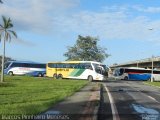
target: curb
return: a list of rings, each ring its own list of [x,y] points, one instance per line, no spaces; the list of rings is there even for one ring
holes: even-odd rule
[[[97,94],[97,98],[98,104],[99,105],[95,106],[94,115],[92,119],[95,120],[99,119],[98,118],[98,113],[100,105],[100,88],[98,88],[99,92]]]
[[[99,103],[100,99],[100,91],[99,84],[93,83],[92,83],[93,85],[90,90],[89,94],[89,98],[88,101],[87,101],[83,111],[82,110],[82,114],[88,114],[88,116],[84,117],[83,116],[79,118],[81,119],[78,120],[97,120],[98,118]]]

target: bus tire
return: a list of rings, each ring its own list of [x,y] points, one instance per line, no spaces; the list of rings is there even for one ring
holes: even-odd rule
[[[93,80],[93,78],[90,74],[88,77],[88,81],[92,82]]]
[[[8,75],[13,76],[13,72],[11,71],[9,71]]]
[[[44,72],[43,77],[46,77],[46,73],[45,74]]]
[[[62,74],[59,74],[58,77],[58,79],[63,79],[63,78]]]
[[[40,73],[38,73],[38,77],[42,77],[42,74]]]
[[[54,79],[57,79],[57,75],[56,72],[53,76]]]
[[[126,76],[125,75],[124,80],[128,80],[128,77]]]

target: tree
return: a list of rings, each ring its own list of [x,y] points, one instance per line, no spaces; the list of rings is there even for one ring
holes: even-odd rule
[[[4,1],[0,0],[0,3],[4,3],[2,2]]]
[[[106,53],[107,48],[103,48],[97,45],[97,44],[99,40],[97,37],[86,36],[84,37],[80,35],[79,35],[75,45],[72,47],[68,47],[68,51],[63,55],[68,58],[66,59],[69,60],[73,60],[88,61],[96,61],[101,62],[105,60],[105,59],[110,55]]]
[[[2,63],[1,78],[1,82],[5,81],[4,80],[4,66],[5,52],[5,42],[8,41],[10,42],[12,37],[16,37],[17,39],[17,35],[15,31],[11,30],[11,29],[13,26],[12,22],[10,18],[5,18],[7,17],[2,16],[2,20],[4,20],[2,22],[4,23],[0,24],[0,41],[4,42],[3,43],[3,48]]]

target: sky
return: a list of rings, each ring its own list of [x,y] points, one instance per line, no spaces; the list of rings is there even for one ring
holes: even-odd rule
[[[111,55],[103,62],[107,65],[111,65],[117,63],[119,64],[131,61],[138,60],[151,57],[152,56],[160,56],[160,0],[3,0],[3,4],[0,4],[0,16],[4,15],[11,18],[14,25],[13,30],[17,32],[18,38],[11,41],[11,42],[6,44],[6,56],[10,57],[17,60],[23,60],[40,62],[59,61],[63,61],[67,59],[63,55],[67,50],[67,46],[73,46],[76,42],[78,35],[87,36],[87,35],[99,38],[99,46],[107,48],[107,53]],[[0,54],[2,54],[2,43],[0,43]],[[0,23],[2,23],[1,19]]]

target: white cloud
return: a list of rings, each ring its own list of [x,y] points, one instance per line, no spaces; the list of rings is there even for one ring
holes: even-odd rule
[[[13,20],[17,29],[21,31],[37,31],[42,33],[46,32],[47,33],[51,31],[53,35],[58,35],[62,36],[64,34],[72,34],[70,35],[76,34],[89,35],[98,36],[103,39],[118,39],[122,40],[124,39],[137,40],[160,41],[159,30],[160,32],[160,20],[154,20],[146,16],[142,16],[138,15],[136,16],[132,15],[133,10],[153,12],[159,12],[160,8],[149,7],[145,9],[141,7],[133,6],[110,6],[102,7],[101,12],[97,12],[85,11],[82,10],[78,12],[74,12],[74,8],[79,5],[80,0],[30,0],[26,1],[18,0],[14,0],[0,6],[0,14],[4,14],[10,16]],[[152,28],[150,27],[155,28],[151,31],[147,29]]]
[[[148,7],[144,8],[143,6],[133,6],[133,10],[134,9],[141,12],[154,13],[160,13],[160,7]]]
[[[8,16],[12,18],[13,22],[15,22],[15,25],[18,30],[24,31],[29,30],[27,31],[45,32],[45,31],[49,32],[52,27],[52,15],[60,14],[60,13],[65,11],[77,5],[79,0],[40,0],[18,0],[14,0],[10,1],[5,1],[5,3],[1,5],[0,6],[0,15],[3,15]]]
[[[56,24],[57,23],[56,29],[62,32],[73,32],[79,34],[89,35],[100,36],[100,38],[107,39],[118,39],[122,40],[126,39],[135,40],[146,40],[150,41],[152,37],[152,41],[156,41],[159,40],[160,42],[160,37],[156,32],[156,31],[160,31],[160,20],[155,20],[157,21],[151,20],[147,17],[141,16],[133,17],[132,20],[128,14],[128,13],[120,11],[117,11],[113,12],[100,12],[102,13],[94,12],[83,12],[69,16],[65,16],[60,19],[57,18]],[[154,29],[151,31],[150,32],[149,28],[153,27]]]

